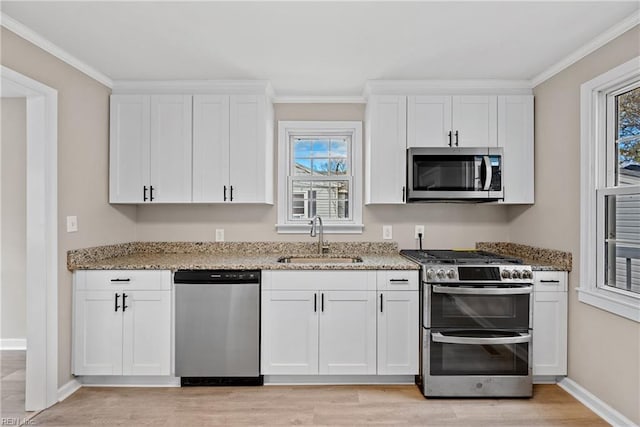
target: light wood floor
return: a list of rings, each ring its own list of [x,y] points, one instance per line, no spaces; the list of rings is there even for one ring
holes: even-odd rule
[[[0,417],[4,420],[6,425],[11,420],[22,420],[26,419],[34,413],[24,411],[25,399],[25,379],[26,357],[26,351],[2,350],[0,354]]]
[[[424,399],[416,386],[278,386],[217,388],[213,387],[163,388],[82,388],[64,401],[36,415],[31,422],[39,426],[86,426],[90,425],[165,426],[272,425],[342,425],[346,426],[376,424],[387,425],[454,426],[602,426],[609,425],[556,385],[536,385],[533,399]]]

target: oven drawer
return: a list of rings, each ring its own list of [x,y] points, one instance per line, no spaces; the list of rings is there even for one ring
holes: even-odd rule
[[[532,337],[530,330],[514,331],[476,330],[446,330],[430,329],[425,337],[428,341],[427,346],[427,376],[471,376],[475,375],[492,376],[530,376],[531,341]]]
[[[531,317],[530,313],[532,292],[532,286],[524,284],[520,286],[507,287],[459,286],[429,285],[425,293],[425,327],[438,328],[498,329],[528,329],[531,325]]]

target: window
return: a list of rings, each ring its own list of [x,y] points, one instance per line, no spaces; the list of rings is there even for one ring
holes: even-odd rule
[[[289,122],[279,121],[278,160],[279,177],[278,184],[278,233],[305,233],[309,231],[309,221],[319,215],[323,220],[325,232],[342,233],[361,233],[363,228],[361,222],[361,122]]]
[[[579,289],[580,301],[584,302],[640,322],[640,56],[582,85],[581,94],[582,109],[581,114],[581,208],[581,283]]]

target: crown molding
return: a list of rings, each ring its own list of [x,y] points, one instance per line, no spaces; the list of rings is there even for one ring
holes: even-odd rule
[[[531,82],[527,80],[474,79],[476,80],[370,80],[365,83],[363,94],[365,98],[371,95],[382,95],[386,94],[391,95],[450,94],[532,94],[532,89]]]
[[[115,80],[112,85],[113,93],[124,94],[131,93],[140,94],[167,93],[180,94],[205,94],[209,93],[214,94],[265,94],[272,99],[275,95],[273,88],[270,82],[266,80]]]
[[[609,29],[561,60],[531,79],[531,86],[535,87],[562,71],[609,42],[634,27],[640,24],[640,11],[637,11]]]
[[[109,77],[82,61],[72,55],[63,49],[51,42],[41,35],[32,30],[23,24],[0,11],[0,25],[59,59],[102,84],[110,88],[112,87],[113,83]]]
[[[273,98],[273,104],[366,104],[366,98],[361,96],[277,96]]]

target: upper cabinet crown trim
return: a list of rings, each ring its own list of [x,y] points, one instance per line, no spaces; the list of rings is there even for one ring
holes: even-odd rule
[[[424,94],[433,95],[443,94],[448,95],[529,95],[533,93],[531,82],[527,80],[371,80],[366,82],[363,94],[366,98],[372,95],[420,95]]]
[[[113,82],[113,94],[225,94],[232,94],[236,95],[245,94],[267,95],[270,99],[275,96],[271,83],[266,80],[178,80],[156,81],[124,80],[117,80]]]

